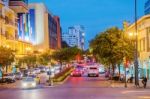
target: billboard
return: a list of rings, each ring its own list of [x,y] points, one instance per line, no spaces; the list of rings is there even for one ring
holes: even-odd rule
[[[9,0],[1,0],[5,6],[9,6]]]

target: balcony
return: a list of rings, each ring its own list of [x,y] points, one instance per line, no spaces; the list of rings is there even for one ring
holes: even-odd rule
[[[27,13],[28,11],[28,7],[27,3],[26,3],[22,0],[10,0],[9,4],[11,9],[13,9],[15,12],[20,13]]]
[[[11,34],[7,31],[5,31],[5,35],[6,39],[13,40],[15,39],[14,35]]]
[[[18,24],[12,20],[7,17],[5,17],[5,25],[8,27],[17,29]]]

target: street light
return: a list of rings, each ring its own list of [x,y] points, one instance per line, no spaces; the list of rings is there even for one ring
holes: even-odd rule
[[[135,40],[135,57],[134,61],[135,71],[135,85],[136,87],[139,86],[138,72],[138,34],[137,36],[138,31],[137,28],[138,30],[137,23],[137,0],[135,0],[134,4],[135,2],[135,37],[136,35]]]

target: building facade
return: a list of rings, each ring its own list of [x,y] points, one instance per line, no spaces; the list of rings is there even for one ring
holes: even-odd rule
[[[76,26],[69,27],[68,29],[68,33],[64,33],[62,36],[62,40],[65,41],[66,41],[67,44],[71,47],[77,46],[79,48],[83,50],[84,50],[85,38],[85,32],[84,27],[80,25],[76,25]]]
[[[29,29],[32,35],[31,37],[37,49],[47,50],[50,49],[54,49],[61,48],[61,42],[60,40],[61,36],[60,25],[59,17],[55,16],[55,17],[51,14],[43,3],[31,3],[33,4],[29,4],[29,17],[30,29]]]
[[[138,34],[137,32],[138,38],[138,50],[139,54],[138,52],[139,68],[139,76],[141,77],[145,76],[150,79],[150,15],[146,15],[142,17],[137,21],[138,27]],[[135,39],[135,23],[131,24],[132,25],[124,24],[127,26],[124,26],[126,31],[127,35],[130,36],[131,39]]]
[[[57,43],[59,49],[60,47],[61,49],[61,42],[62,42],[61,38],[62,32],[60,24],[60,18],[58,16],[54,16],[54,20],[56,21],[57,27],[57,41],[58,45]]]
[[[32,49],[32,44],[28,42],[24,42],[23,40],[19,40],[18,37],[19,37],[18,34],[18,20],[17,15],[15,11],[9,7],[9,2],[10,4],[9,0],[5,0],[5,2],[4,2],[1,0],[0,11],[0,46],[8,47],[14,50],[16,50],[16,56],[22,56],[27,54],[28,52],[29,54],[29,50],[27,49]]]

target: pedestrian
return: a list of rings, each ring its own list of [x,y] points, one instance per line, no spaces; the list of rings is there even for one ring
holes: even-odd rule
[[[144,89],[145,87],[146,89],[147,82],[147,78],[145,77],[143,77],[142,81]]]

